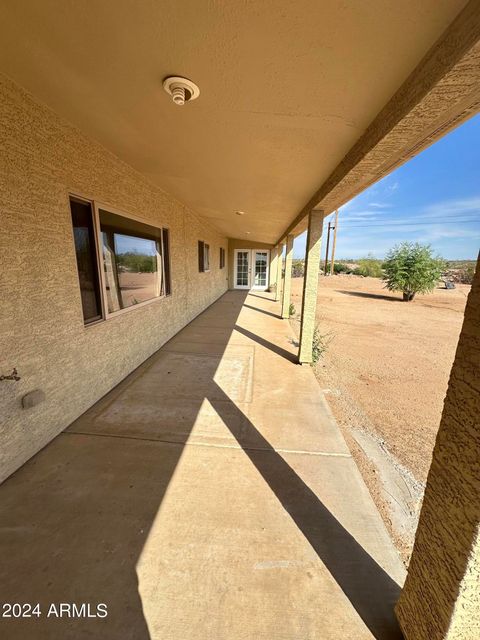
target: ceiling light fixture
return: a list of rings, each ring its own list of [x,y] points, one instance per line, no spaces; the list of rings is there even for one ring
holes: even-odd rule
[[[200,93],[198,86],[186,78],[177,76],[169,76],[163,80],[163,88],[171,96],[174,103],[180,106],[184,105],[185,103],[197,99]]]
[[[245,212],[243,211],[236,211],[235,213],[240,216],[245,215]]]

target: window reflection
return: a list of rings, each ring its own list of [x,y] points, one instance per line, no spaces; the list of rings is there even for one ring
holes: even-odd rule
[[[120,217],[101,212],[101,223],[106,293],[108,309],[110,313],[150,300],[163,294],[163,282],[161,252],[161,237],[143,237],[135,234],[129,230],[133,225],[132,221],[128,221],[128,232],[110,225],[110,221],[114,222]],[[140,234],[146,226],[139,223]]]

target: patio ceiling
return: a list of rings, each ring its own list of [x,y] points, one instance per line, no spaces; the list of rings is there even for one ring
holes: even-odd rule
[[[227,236],[252,239],[274,243],[299,214],[428,51],[466,4],[464,0],[343,1],[335,0],[264,1],[247,3],[231,0],[218,3],[174,0],[136,3],[129,0],[102,0],[98,2],[47,0],[5,0],[0,7],[0,68],[25,88],[156,184],[207,218]],[[200,99],[183,107],[175,106],[162,89],[162,79],[169,75],[184,75],[200,85]],[[246,211],[244,217],[235,215],[236,210]]]

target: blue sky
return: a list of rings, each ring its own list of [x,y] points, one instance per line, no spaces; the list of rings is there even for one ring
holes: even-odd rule
[[[430,244],[435,252],[447,259],[476,259],[480,246],[480,115],[477,115],[352,200],[340,209],[336,256],[340,258],[358,258],[371,254],[381,259],[393,245],[403,241],[411,241]],[[303,257],[305,248],[305,233],[294,242],[294,257]],[[325,251],[326,225],[322,245],[323,256]],[[333,216],[329,216],[325,222],[333,221]]]
[[[155,241],[118,234],[116,232],[115,237],[115,247],[116,253],[121,254],[128,252],[133,252],[139,254],[148,255],[152,256],[156,255],[156,245]]]

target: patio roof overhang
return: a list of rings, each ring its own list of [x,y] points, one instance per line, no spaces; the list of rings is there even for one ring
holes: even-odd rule
[[[480,9],[479,1],[449,0],[445,2],[407,0],[401,3],[317,1],[244,3],[165,2],[133,4],[124,0],[107,0],[97,3],[45,1],[39,3],[6,1],[0,9],[2,70],[57,112],[158,185],[211,221],[226,236],[251,239],[275,244],[289,232],[301,232],[305,214],[316,205],[326,211],[334,209],[478,109]],[[202,93],[196,102],[178,108],[162,90],[163,77],[174,74],[185,75],[198,84]],[[246,211],[246,216],[235,216],[236,210]]]

